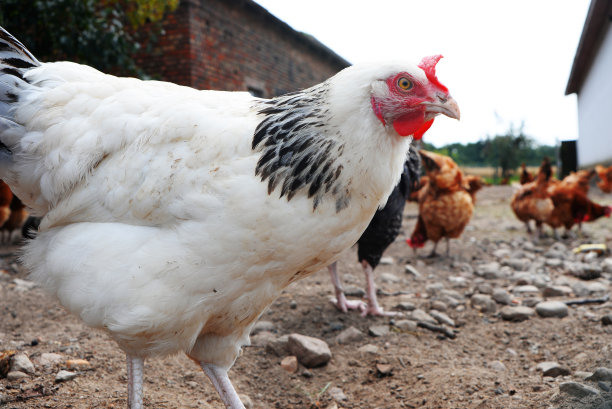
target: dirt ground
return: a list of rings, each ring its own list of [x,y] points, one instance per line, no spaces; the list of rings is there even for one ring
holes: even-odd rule
[[[355,312],[342,314],[329,301],[333,291],[327,271],[323,270],[287,288],[261,319],[272,323],[272,333],[256,334],[252,347],[246,347],[229,373],[239,393],[247,396],[253,408],[537,408],[570,407],[559,393],[559,384],[569,381],[582,382],[581,372],[592,372],[598,367],[612,367],[612,326],[602,326],[601,317],[612,312],[611,302],[571,306],[566,318],[541,318],[536,315],[522,322],[503,321],[499,313],[503,305],[497,305],[496,312],[483,313],[470,305],[470,295],[492,288],[503,288],[512,293],[516,304],[524,297],[511,292],[519,283],[511,277],[489,279],[476,276],[472,270],[495,259],[493,252],[501,248],[517,249],[528,241],[523,227],[514,217],[508,205],[512,187],[487,187],[478,193],[474,217],[461,238],[451,242],[450,257],[425,258],[431,248],[430,243],[416,254],[404,243],[415,222],[417,206],[409,203],[405,211],[404,230],[384,255],[393,257],[393,263],[379,266],[376,271],[380,302],[386,310],[397,310],[398,303],[407,302],[425,311],[432,311],[436,283],[461,295],[457,306],[448,306],[445,313],[456,322],[454,339],[421,327],[415,330],[402,330],[390,324],[401,318],[377,317],[362,318]],[[35,366],[35,373],[18,380],[0,379],[0,408],[126,408],[125,356],[104,332],[89,329],[41,290],[15,280],[28,278],[16,263],[17,246],[0,249],[4,269],[0,276],[0,350],[17,350],[28,355]],[[211,384],[195,364],[182,355],[160,359],[152,359],[145,363],[145,408],[224,408]],[[270,338],[297,333],[326,340],[332,352],[332,359],[327,365],[317,368],[299,367],[296,373],[289,373],[279,366],[283,357],[272,353],[265,347]],[[584,227],[585,237],[560,240],[569,250],[581,243],[602,242],[612,246],[612,220],[601,219]],[[364,278],[353,248],[342,256],[339,266],[346,287],[364,287]],[[66,369],[65,359],[86,359],[91,366],[78,371],[74,380],[56,383],[55,377],[59,370]],[[556,361],[570,370],[570,375],[544,378],[535,366],[542,361]],[[363,332],[363,339],[339,345],[334,338],[351,325]],[[539,258],[556,241],[549,237],[521,250]],[[58,365],[44,368],[37,364],[42,353],[59,353],[64,358]],[[571,277],[562,268],[550,267],[545,273],[553,282]],[[389,334],[376,337],[367,334],[374,325],[388,326]],[[612,196],[593,192],[593,196],[600,202],[612,204]],[[346,399],[332,397],[331,391],[340,388]],[[392,370],[381,373],[376,364],[388,364]],[[405,273],[407,263],[415,268],[419,275]],[[572,293],[555,299],[563,300],[582,298]],[[598,280],[607,286],[610,276],[605,274]],[[367,353],[363,347],[368,344],[377,346]]]

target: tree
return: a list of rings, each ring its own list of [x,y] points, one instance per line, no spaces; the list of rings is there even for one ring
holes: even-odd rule
[[[176,9],[179,0],[2,0],[0,4],[0,24],[19,39],[38,58],[42,61],[68,60],[89,65],[106,72],[144,76],[136,65],[133,56],[145,39],[156,36],[161,30],[159,23],[166,12]],[[154,24],[146,30],[140,30],[147,23]]]
[[[523,133],[523,123],[520,127],[516,128],[511,124],[509,129],[504,135],[497,135],[492,138],[488,136],[486,140],[483,153],[487,163],[495,168],[495,177],[499,175],[498,170],[501,169],[501,179],[510,177],[512,171],[518,167],[521,161],[522,152],[531,149],[534,145],[534,141]]]

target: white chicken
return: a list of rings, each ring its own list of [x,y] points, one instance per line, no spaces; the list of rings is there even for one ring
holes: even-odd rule
[[[167,83],[108,76],[89,67],[68,62],[40,63],[8,32],[0,31],[0,176],[42,221],[37,236],[25,246],[22,259],[34,279],[56,295],[61,303],[90,326],[105,329],[126,353],[128,365],[128,407],[142,408],[142,379],[144,358],[183,351],[204,369],[227,408],[244,408],[227,375],[242,346],[248,344],[251,326],[287,285],[332,263],[342,251],[354,244],[399,180],[412,135],[422,135],[438,113],[459,119],[459,109],[446,88],[436,80],[435,66],[441,56],[424,58],[419,66],[401,63],[353,66],[309,89],[268,100],[252,98],[248,93],[202,91]]]

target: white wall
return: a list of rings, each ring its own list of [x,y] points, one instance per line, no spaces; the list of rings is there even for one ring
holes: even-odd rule
[[[604,39],[592,66],[578,95],[578,108],[579,136],[577,141],[578,161],[578,167],[589,167],[602,162],[612,162],[612,31],[610,22],[608,20]]]

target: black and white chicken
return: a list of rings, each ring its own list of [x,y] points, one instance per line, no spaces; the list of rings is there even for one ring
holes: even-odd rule
[[[438,113],[459,119],[459,108],[434,73],[440,56],[424,58],[419,65],[404,63],[354,65],[312,88],[267,100],[255,98],[245,92],[201,91],[169,83],[114,77],[82,65],[67,62],[41,63],[7,32],[0,29],[0,176],[41,220],[37,235],[24,247],[22,260],[34,279],[56,295],[63,306],[84,320],[87,325],[107,331],[128,356],[128,403],[131,408],[142,408],[142,381],[144,358],[183,352],[203,367],[227,408],[244,408],[227,374],[243,345],[248,345],[250,330],[263,311],[289,284],[330,264],[359,238],[379,206],[384,203],[399,180],[412,137],[422,135]]]

